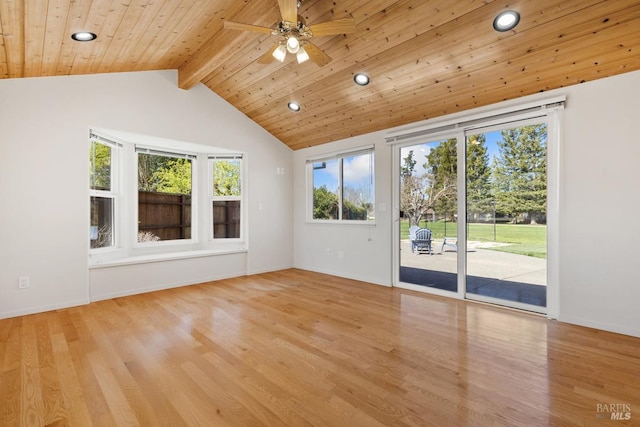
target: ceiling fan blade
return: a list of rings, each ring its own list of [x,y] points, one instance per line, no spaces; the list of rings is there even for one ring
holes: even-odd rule
[[[332,58],[315,45],[309,42],[304,44],[304,48],[308,55],[311,60],[321,67],[326,65],[331,62]]]
[[[322,36],[342,34],[348,33],[352,33],[356,31],[355,20],[350,18],[342,19],[331,21],[309,26],[308,28],[310,29],[313,36]]]
[[[285,21],[296,24],[297,20],[297,0],[278,0],[280,10],[283,21]]]
[[[224,28],[227,29],[246,31],[257,32],[262,33],[271,34],[273,30],[271,28],[247,24],[224,20]]]
[[[258,63],[263,64],[268,64],[272,62],[275,58],[273,57],[273,53],[279,45],[277,44],[279,43],[274,43],[272,47],[262,56],[257,60]]]

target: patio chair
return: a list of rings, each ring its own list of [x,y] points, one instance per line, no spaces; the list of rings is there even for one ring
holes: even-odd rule
[[[416,231],[416,236],[414,242],[415,250],[418,254],[426,251],[430,256],[432,253],[432,233],[430,229],[425,228],[421,228]]]
[[[453,250],[457,252],[457,237],[444,237],[440,251],[440,253],[443,253],[445,246],[451,247]]]
[[[414,225],[409,228],[409,238],[411,246],[411,251],[414,252],[415,252],[415,241],[416,235],[415,237],[416,231],[420,229],[420,227]]]

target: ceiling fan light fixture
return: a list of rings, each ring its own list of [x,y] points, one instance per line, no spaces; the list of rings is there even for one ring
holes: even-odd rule
[[[288,103],[288,107],[291,111],[298,112],[301,110],[301,106],[297,103],[292,101]]]
[[[507,10],[497,15],[493,22],[493,27],[496,31],[503,32],[511,30],[517,26],[519,22],[520,18],[520,14],[516,11],[512,10]]]
[[[369,84],[370,83],[370,79],[368,75],[364,73],[356,73],[354,76],[354,81],[357,85],[361,86],[365,86]]]
[[[299,64],[304,62],[310,59],[309,55],[303,47],[300,47],[300,48],[297,53],[296,58],[297,56],[297,61]]]
[[[298,39],[294,36],[292,35],[287,38],[286,47],[286,48],[291,54],[295,54],[299,51],[300,47],[300,43]]]
[[[272,55],[274,58],[280,62],[284,62],[285,56],[286,58],[287,49],[284,45],[280,45],[273,51]]]
[[[97,34],[86,31],[79,31],[81,32],[76,32],[71,35],[71,38],[76,41],[85,42],[96,40],[97,36]]]

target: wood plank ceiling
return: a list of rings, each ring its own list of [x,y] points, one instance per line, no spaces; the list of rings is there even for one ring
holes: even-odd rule
[[[186,90],[200,81],[291,148],[303,148],[539,92],[640,69],[640,1],[623,0],[463,0],[303,0],[298,13],[310,24],[343,18],[355,18],[357,31],[351,34],[313,38],[313,42],[334,59],[322,68],[309,61],[299,65],[292,54],[283,63],[257,64],[257,59],[270,49],[277,38],[271,35],[223,29],[224,19],[271,27],[281,20],[277,0],[1,0],[0,5],[0,76],[10,78],[171,69],[179,69],[179,86]],[[521,14],[520,24],[512,31],[500,33],[493,30],[492,21],[500,11],[514,9]],[[73,41],[69,35],[80,30],[95,32],[99,38],[90,44]],[[366,71],[373,81],[364,88],[353,84],[353,74]],[[289,111],[286,104],[293,99],[303,106],[299,113]]]

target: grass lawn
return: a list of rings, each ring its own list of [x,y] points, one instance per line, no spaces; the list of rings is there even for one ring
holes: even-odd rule
[[[468,223],[467,239],[473,241],[485,241],[490,242],[494,241],[501,243],[508,243],[508,246],[502,246],[491,248],[493,250],[530,256],[541,258],[546,258],[546,225],[502,224],[496,224],[495,229],[495,241],[494,239],[494,224],[484,224]],[[444,221],[438,221],[436,222],[421,222],[420,226],[431,229],[434,239],[442,239],[445,235],[448,237],[453,237],[457,236],[457,224],[453,222],[446,222],[446,235]],[[407,239],[409,225],[408,221],[401,221],[401,239]]]

